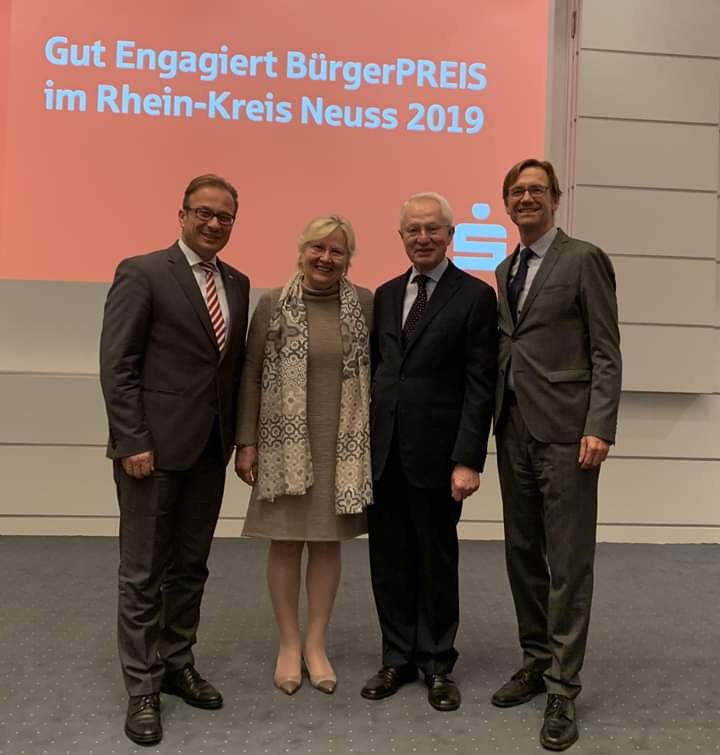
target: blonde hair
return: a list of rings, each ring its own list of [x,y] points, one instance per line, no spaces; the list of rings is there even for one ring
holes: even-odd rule
[[[302,269],[300,257],[306,246],[327,237],[337,229],[341,230],[345,238],[348,254],[346,271],[349,267],[351,258],[356,254],[356,236],[350,221],[339,215],[331,214],[316,217],[309,222],[298,237],[298,267]]]
[[[439,205],[441,216],[446,223],[451,226],[453,225],[453,211],[447,199],[438,193],[434,192],[420,192],[409,197],[402,205],[400,216],[400,225],[402,226],[407,209],[410,204],[416,201],[423,200],[430,200],[434,201]]]

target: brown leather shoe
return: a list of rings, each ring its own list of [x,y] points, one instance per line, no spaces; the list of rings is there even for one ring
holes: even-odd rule
[[[425,680],[428,690],[428,701],[432,707],[439,711],[447,712],[456,710],[460,707],[461,699],[460,691],[456,684],[447,674],[434,674],[426,675]]]
[[[163,678],[161,691],[165,693],[180,696],[187,704],[204,709],[216,709],[223,706],[223,698],[219,691],[203,678],[191,664],[187,665],[178,671],[166,672]]]
[[[498,707],[510,707],[528,702],[536,695],[546,691],[545,683],[541,672],[526,668],[522,668],[514,674],[509,681],[493,694],[491,700],[492,704]]]
[[[540,734],[540,743],[544,748],[555,751],[561,751],[566,749],[576,742],[579,736],[575,716],[575,709],[573,699],[557,694],[549,694],[544,716],[544,722]]]
[[[149,746],[159,743],[162,738],[162,730],[159,695],[156,693],[130,697],[129,701],[124,730],[128,738],[137,744]]]
[[[417,668],[412,664],[406,664],[402,666],[389,666],[383,665],[381,669],[372,677],[366,683],[361,692],[361,696],[370,700],[380,700],[395,694],[402,685],[416,680],[418,675]]]

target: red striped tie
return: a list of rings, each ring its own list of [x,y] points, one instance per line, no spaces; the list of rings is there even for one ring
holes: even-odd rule
[[[200,262],[199,265],[205,274],[206,284],[206,296],[209,313],[219,349],[222,350],[226,341],[226,326],[219,300],[214,277],[217,270],[215,264],[208,262]]]

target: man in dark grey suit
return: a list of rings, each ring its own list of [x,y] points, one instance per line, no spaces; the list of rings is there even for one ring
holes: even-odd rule
[[[454,641],[458,625],[458,542],[456,529],[464,499],[478,489],[485,460],[494,398],[497,335],[496,298],[491,287],[456,268],[445,256],[453,234],[452,212],[446,200],[438,194],[426,193],[412,196],[402,208],[400,235],[413,266],[402,275],[381,286],[375,294],[374,325],[371,337],[373,376],[371,410],[371,433],[375,504],[368,509],[369,544],[373,590],[382,632],[382,669],[364,685],[361,693],[366,699],[379,700],[395,693],[401,685],[416,679],[418,668],[424,673],[429,703],[440,712],[458,709],[461,695],[450,675],[457,657]]]
[[[621,382],[621,362],[614,272],[609,259],[596,245],[570,238],[553,224],[561,193],[552,164],[529,159],[514,166],[504,179],[503,194],[506,210],[519,229],[521,244],[497,269],[499,305],[499,348],[497,394],[494,419],[504,517],[507,568],[518,621],[523,667],[491,697],[493,704],[502,707],[518,705],[547,689],[548,697],[540,740],[546,749],[564,750],[578,740],[574,701],[581,688],[579,676],[585,653],[592,595],[599,469],[615,437]]]
[[[196,671],[191,647],[196,641],[201,599],[208,573],[206,564],[223,494],[226,466],[233,445],[237,390],[244,355],[249,296],[249,278],[216,258],[229,239],[237,211],[237,193],[233,186],[217,175],[198,176],[187,186],[179,216],[181,239],[167,249],[124,260],[118,268],[106,302],[100,349],[100,375],[109,423],[108,456],[113,459],[120,512],[120,545],[118,635],[120,656],[129,702],[124,732],[136,743],[150,745],[162,739],[159,691],[179,695],[186,703],[202,708],[220,708],[223,696]]]

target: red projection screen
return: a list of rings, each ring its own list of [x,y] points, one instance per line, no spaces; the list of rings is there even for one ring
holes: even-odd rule
[[[465,0],[448,6],[368,0],[347,2],[271,0],[251,5],[223,0],[207,3],[88,0],[0,2],[0,147],[3,157],[0,179],[0,275],[1,279],[106,282],[121,258],[167,246],[178,236],[176,217],[185,184],[196,174],[217,171],[237,186],[241,205],[231,241],[221,256],[248,274],[254,287],[280,286],[294,269],[297,233],[312,216],[333,211],[347,216],[357,229],[359,252],[351,271],[354,281],[372,288],[407,267],[397,233],[400,204],[411,193],[429,190],[446,194],[455,211],[456,237],[450,255],[458,265],[487,280],[516,241],[500,197],[503,174],[515,160],[544,154],[550,0]]]

